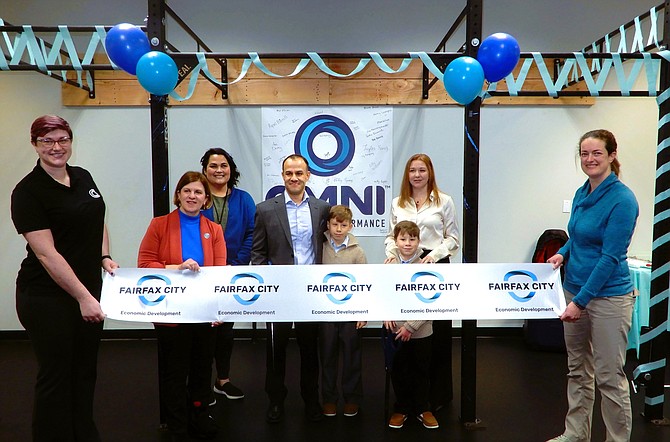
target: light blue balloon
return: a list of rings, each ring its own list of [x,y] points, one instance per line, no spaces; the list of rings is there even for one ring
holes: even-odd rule
[[[145,90],[154,95],[162,96],[170,93],[176,86],[178,79],[178,72],[176,64],[172,58],[167,54],[159,51],[150,51],[142,56],[137,63],[136,73],[138,80]]]
[[[466,105],[470,103],[481,93],[484,82],[484,72],[480,63],[474,58],[467,56],[462,56],[451,61],[444,72],[443,83],[448,94],[459,104]]]

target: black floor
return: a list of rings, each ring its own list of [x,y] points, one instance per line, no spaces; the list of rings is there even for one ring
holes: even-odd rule
[[[290,345],[289,372],[294,374],[288,381],[287,415],[282,423],[271,425],[264,420],[267,402],[263,389],[265,357],[263,341],[237,340],[233,360],[232,378],[246,393],[245,399],[233,401],[220,397],[212,412],[221,429],[216,441],[334,441],[343,442],[366,441],[448,441],[541,442],[562,432],[565,407],[565,381],[566,363],[564,354],[530,351],[519,337],[478,338],[476,414],[486,428],[468,431],[460,424],[460,339],[453,339],[456,400],[437,414],[440,429],[428,431],[416,421],[407,421],[404,428],[397,430],[387,429],[384,416],[384,375],[383,358],[379,339],[365,339],[364,381],[365,395],[359,416],[350,418],[339,415],[314,424],[305,420],[297,381],[298,357],[295,342]],[[97,422],[105,442],[156,442],[169,440],[166,433],[159,431],[155,340],[105,340],[101,346],[96,404]],[[33,383],[36,369],[29,342],[0,340],[0,442],[29,441]],[[632,442],[670,441],[670,427],[657,427],[645,422],[642,416],[644,396],[642,392],[633,395],[634,424]],[[596,408],[594,415],[593,442],[604,441],[603,425]],[[636,366],[635,361],[629,361],[628,375]],[[670,415],[666,399],[665,415]]]

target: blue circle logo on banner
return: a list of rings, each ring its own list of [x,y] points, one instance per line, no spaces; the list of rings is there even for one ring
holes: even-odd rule
[[[510,282],[511,278],[520,276],[530,278],[534,282],[539,281],[536,275],[529,271],[523,270],[514,270],[507,273],[504,277],[504,282]],[[508,294],[514,299],[519,302],[526,302],[533,298],[536,293],[535,291],[530,291],[524,295],[520,295],[512,291],[508,291]],[[519,283],[520,286],[526,286],[529,284],[523,283]]]
[[[165,276],[161,275],[155,275],[146,275],[140,278],[137,283],[137,286],[142,286],[146,281],[150,281],[154,280],[163,281],[167,286],[171,285],[170,279]],[[165,294],[161,294],[154,299],[150,299],[142,295],[138,296],[141,303],[147,306],[153,306],[157,305],[167,298]],[[162,293],[159,287],[156,291],[157,294]]]
[[[319,176],[333,176],[345,170],[353,158],[355,149],[355,139],[349,126],[343,120],[331,115],[317,115],[306,120],[297,131],[294,141],[294,151],[306,158],[309,164],[310,172]],[[323,134],[327,134],[333,137],[338,144],[334,154],[324,158],[315,153],[315,138]]]

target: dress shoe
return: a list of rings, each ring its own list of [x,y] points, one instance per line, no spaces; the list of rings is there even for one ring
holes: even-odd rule
[[[344,416],[349,417],[353,417],[357,415],[359,411],[359,404],[347,403],[344,406],[344,413],[343,411]]]
[[[329,417],[333,417],[337,415],[337,405],[334,403],[324,403],[322,412],[324,416]]]
[[[390,419],[389,420],[388,426],[391,428],[398,429],[403,427],[404,423],[407,419],[407,415],[400,413],[393,413]]]
[[[282,421],[284,414],[284,409],[283,405],[274,404],[270,404],[267,411],[266,418],[268,423],[278,423]]]
[[[305,415],[308,420],[312,422],[316,422],[321,421],[324,417],[323,411],[319,403],[312,405],[307,405],[305,409]]]
[[[432,413],[428,411],[427,411],[423,413],[422,413],[417,416],[417,419],[422,423],[425,428],[430,429],[435,429],[439,428],[439,425],[436,419]]]

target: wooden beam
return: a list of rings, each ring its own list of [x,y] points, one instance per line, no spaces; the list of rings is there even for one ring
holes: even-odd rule
[[[170,100],[170,106],[234,106],[259,105],[459,105],[446,94],[443,84],[439,81],[431,88],[428,99],[422,99],[422,80],[423,66],[420,60],[413,60],[405,71],[395,74],[389,74],[382,71],[371,61],[363,70],[354,76],[342,78],[326,75],[311,62],[300,74],[290,78],[272,78],[254,66],[250,67],[244,78],[228,87],[228,99],[222,101],[220,91],[202,75],[198,79],[193,96],[187,101]],[[135,77],[122,71],[96,71],[95,76],[95,99],[90,99],[87,92],[65,84],[61,87],[63,106],[149,106],[149,95],[141,86]],[[589,106],[595,103],[595,97],[565,97],[556,99],[549,97],[491,97],[484,100],[483,105],[560,106]],[[299,59],[262,59],[263,64],[272,72],[284,76],[293,73]],[[329,69],[342,74],[348,74],[358,65],[359,59],[324,59]],[[537,91],[546,89],[534,64],[523,85],[523,91]],[[236,59],[227,61],[227,75],[230,82],[236,79],[241,72],[242,60]],[[221,67],[213,60],[208,60],[208,71],[217,78],[221,78]],[[186,96],[189,78],[186,78],[175,90],[181,96]],[[387,60],[392,69],[398,69],[401,59]],[[507,91],[505,80],[497,84],[497,91]],[[571,86],[568,90],[586,90],[582,83]],[[547,60],[548,69],[553,69],[553,60]]]

